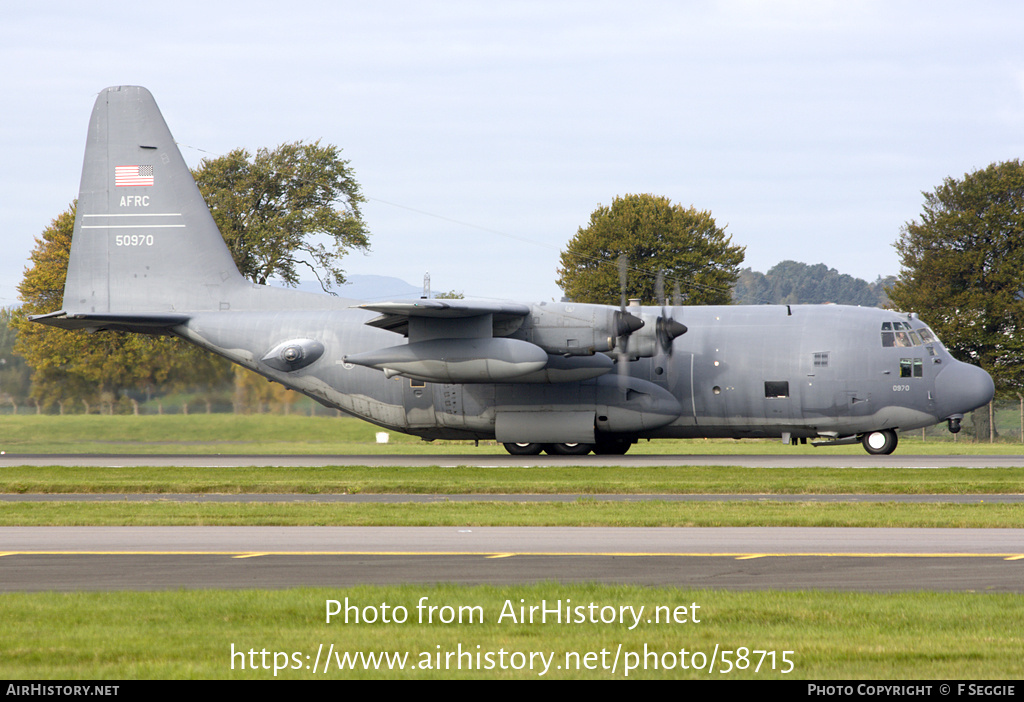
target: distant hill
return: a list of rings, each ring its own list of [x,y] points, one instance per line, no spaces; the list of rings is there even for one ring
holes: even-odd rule
[[[735,304],[819,304],[828,303],[854,305],[870,307],[884,307],[888,302],[886,290],[896,281],[896,276],[880,277],[872,283],[839,272],[822,264],[811,265],[794,261],[783,261],[773,267],[766,273],[756,272],[749,268],[743,269],[733,291],[733,299]]]

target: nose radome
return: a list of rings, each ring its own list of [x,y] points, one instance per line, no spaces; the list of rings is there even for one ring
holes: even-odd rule
[[[995,395],[994,382],[987,372],[976,366],[960,362],[955,362],[943,369],[936,378],[936,398],[941,409],[940,419],[956,414],[963,414],[988,404]]]

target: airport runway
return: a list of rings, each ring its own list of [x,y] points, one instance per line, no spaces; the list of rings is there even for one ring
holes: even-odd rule
[[[537,466],[620,466],[637,468],[655,466],[734,466],[780,468],[806,467],[893,468],[919,468],[969,467],[977,468],[1024,467],[1024,455],[963,456],[959,455],[909,455],[871,456],[865,453],[844,455],[803,447],[793,447],[793,454],[751,455],[689,455],[637,454],[622,456],[512,456],[506,453],[445,455],[437,454],[410,455],[380,454],[352,455],[237,455],[133,454],[0,454],[0,466],[47,466],[52,465],[98,467],[177,466],[208,467],[280,466],[285,467],[366,466],[429,466],[452,467],[464,466],[506,468]]]
[[[1024,529],[691,528],[301,527],[0,527],[0,591],[210,588],[278,588],[304,586],[344,587],[357,584],[419,583],[514,584],[551,581],[621,583],[731,589],[823,589],[877,591],[924,590],[1024,592]]]
[[[261,527],[0,527],[0,591],[346,586],[364,583],[432,583],[437,582],[511,584],[549,581],[623,583],[733,589],[824,589],[878,591],[920,590],[1024,592],[1024,529],[647,528]],[[337,456],[1,455],[0,465],[181,466],[273,466],[418,465],[514,467],[532,465],[737,465],[781,468],[807,466],[922,468],[961,466],[980,468],[1024,466],[1024,456],[897,456],[817,454],[742,456],[513,457],[506,455]],[[6,495],[3,500],[168,499],[234,501],[244,500],[395,501],[462,499],[515,501],[575,499],[579,496],[307,496],[303,495],[247,496]],[[773,499],[869,501],[1021,501],[1021,496],[765,496],[619,495],[607,499],[667,499],[672,500]]]

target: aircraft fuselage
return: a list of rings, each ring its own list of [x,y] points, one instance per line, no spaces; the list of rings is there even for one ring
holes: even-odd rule
[[[678,437],[783,437],[787,438],[848,437],[885,429],[908,430],[932,425],[988,402],[992,383],[982,370],[956,361],[916,316],[878,309],[828,305],[778,305],[669,308],[669,315],[688,326],[688,332],[673,341],[672,352],[626,362],[626,375],[617,366],[604,375],[584,381],[544,383],[431,383],[397,375],[386,379],[381,371],[345,362],[345,356],[397,344],[399,336],[365,325],[374,315],[337,301],[335,309],[302,311],[294,309],[199,313],[178,331],[188,339],[329,405],[392,430],[432,439],[489,439],[531,441],[594,442],[594,433],[628,439]],[[271,368],[261,358],[282,343],[303,338],[323,344],[322,356],[295,371]],[[284,304],[294,296],[331,299],[263,288],[262,307]],[[529,338],[532,314],[511,337]],[[635,314],[660,315],[660,307],[629,309]]]

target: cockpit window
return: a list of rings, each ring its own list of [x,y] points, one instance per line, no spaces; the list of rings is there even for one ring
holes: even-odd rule
[[[882,331],[882,343],[883,347],[910,347],[914,345],[913,340],[909,332],[901,331]],[[918,344],[921,342],[918,337]]]
[[[933,331],[926,327],[913,329],[908,322],[895,321],[893,322],[883,322],[881,328],[881,339],[883,347],[898,347],[907,348],[940,343]]]

